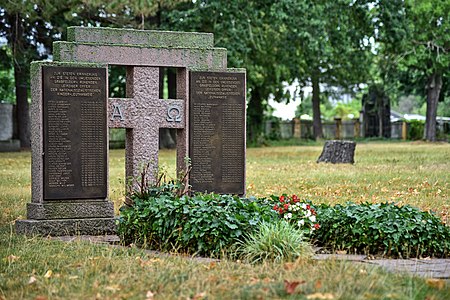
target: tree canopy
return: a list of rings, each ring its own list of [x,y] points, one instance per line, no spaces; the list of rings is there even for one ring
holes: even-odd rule
[[[313,86],[312,103],[315,137],[322,137],[320,103],[321,95],[329,88],[336,87],[343,91],[354,92],[363,85],[380,84],[389,92],[398,95],[418,94],[427,100],[427,122],[425,138],[434,141],[437,100],[450,96],[448,85],[450,34],[448,18],[450,2],[443,0],[401,0],[383,1],[319,0],[315,1],[299,0],[236,0],[232,1],[206,0],[189,1],[184,0],[134,1],[111,0],[107,2],[96,0],[79,0],[57,1],[36,0],[32,1],[8,1],[0,5],[0,36],[8,41],[8,50],[0,47],[1,68],[14,70],[16,100],[18,111],[19,135],[24,147],[30,139],[26,132],[28,111],[27,92],[30,61],[48,58],[52,51],[52,41],[64,38],[66,27],[71,25],[124,27],[131,28],[210,32],[214,33],[216,46],[228,48],[229,66],[247,68],[248,104],[248,141],[256,142],[261,134],[269,96],[278,101],[290,101],[290,96],[283,87],[295,81],[300,87]]]

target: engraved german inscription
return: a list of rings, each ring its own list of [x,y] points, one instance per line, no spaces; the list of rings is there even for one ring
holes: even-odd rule
[[[190,176],[190,182],[193,190],[232,194],[245,194],[245,188],[245,73],[219,72],[190,72],[190,134],[189,153],[192,165]]]
[[[105,198],[107,193],[107,177],[106,173],[107,163],[106,91],[106,69],[100,68],[62,67],[43,67],[43,94],[44,146],[44,199],[49,200],[58,199],[84,199]]]

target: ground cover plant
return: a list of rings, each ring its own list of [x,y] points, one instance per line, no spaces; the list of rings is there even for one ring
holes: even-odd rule
[[[285,298],[305,299],[313,295],[338,299],[450,299],[450,288],[442,281],[432,281],[401,274],[388,273],[379,268],[339,261],[300,260],[290,263],[277,263],[249,264],[232,260],[210,261],[199,261],[176,256],[160,256],[135,247],[126,248],[97,245],[79,241],[68,243],[43,238],[18,236],[13,233],[14,219],[26,217],[26,203],[30,201],[30,152],[0,154],[0,275],[0,299],[66,299],[70,298],[101,299],[230,299]],[[354,165],[335,165],[314,163],[322,150],[322,146],[251,148],[247,154],[247,194],[261,197],[286,194],[312,200],[316,204],[344,204],[348,201],[359,203],[382,203],[394,200],[398,205],[409,204],[424,211],[433,210],[444,221],[448,223],[450,168],[450,144],[428,144],[416,142],[412,143],[370,143],[357,145]],[[115,150],[110,153],[110,198],[115,202],[116,214],[123,203],[125,187],[123,150]],[[174,172],[175,152],[162,151],[159,158],[170,172]]]
[[[276,220],[276,215],[266,200],[257,198],[243,199],[237,196],[208,194],[177,195],[178,184],[162,183],[160,185],[146,188],[143,192],[135,192],[131,194],[128,203],[121,208],[118,230],[122,240],[127,244],[134,243],[153,249],[167,251],[175,251],[193,254],[212,256],[217,256],[230,247],[246,233],[256,231],[261,222]]]
[[[429,212],[425,212],[409,205],[399,206],[388,202],[384,203],[364,203],[360,204],[350,203],[343,205],[338,204],[334,206],[323,204],[317,208],[321,229],[314,232],[314,237],[316,244],[332,250],[344,250],[350,253],[360,253],[402,258],[441,257],[448,257],[450,253],[450,227],[443,224],[440,218]]]

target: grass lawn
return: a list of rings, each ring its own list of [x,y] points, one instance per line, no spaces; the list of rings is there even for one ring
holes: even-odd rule
[[[280,298],[309,299],[363,299],[450,299],[450,287],[430,284],[426,280],[405,275],[387,273],[378,268],[336,261],[299,261],[295,263],[279,264],[250,265],[233,261],[207,262],[188,259],[178,256],[159,256],[140,249],[115,247],[78,242],[67,243],[36,237],[15,236],[13,228],[15,219],[26,217],[26,203],[30,201],[30,152],[0,154],[0,299],[208,299],[276,299]],[[433,210],[449,225],[450,162],[450,144],[408,143],[357,143],[354,165],[316,164],[316,160],[322,151],[322,146],[303,146],[252,148],[247,150],[247,194],[259,196],[286,193],[309,199],[316,203],[375,202],[393,201],[400,204],[410,204],[426,210]],[[124,198],[124,150],[112,150],[110,154],[110,198],[114,201],[117,212]],[[175,172],[175,151],[160,151],[160,162],[172,176]],[[298,285],[293,296],[286,292],[286,281]]]

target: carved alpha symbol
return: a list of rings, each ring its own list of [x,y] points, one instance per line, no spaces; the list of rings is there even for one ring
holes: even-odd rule
[[[115,118],[119,118],[122,122],[124,119],[121,107],[119,104],[114,104],[113,106],[113,110],[111,116],[111,118],[112,122]]]
[[[169,122],[181,122],[182,118],[181,117],[181,112],[179,107],[177,106],[169,106],[167,112],[167,116],[166,120]]]

